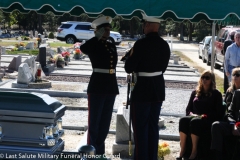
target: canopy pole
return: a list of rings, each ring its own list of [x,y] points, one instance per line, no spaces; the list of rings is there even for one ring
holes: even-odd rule
[[[215,28],[216,24],[214,21],[212,24],[212,47],[211,62],[211,70],[213,74],[214,72],[214,67],[215,53]]]

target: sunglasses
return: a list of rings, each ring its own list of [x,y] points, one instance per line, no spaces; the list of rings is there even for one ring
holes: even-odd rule
[[[234,78],[235,76],[238,77],[240,76],[240,74],[233,74]]]
[[[202,76],[201,79],[203,79],[210,80],[210,76]]]

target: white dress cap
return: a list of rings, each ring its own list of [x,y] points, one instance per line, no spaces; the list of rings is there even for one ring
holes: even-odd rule
[[[108,16],[104,16],[102,17],[101,17],[93,21],[91,25],[92,28],[97,28],[97,26],[99,26],[103,24],[110,24],[112,20],[112,18]]]
[[[160,19],[158,19],[154,17],[150,17],[143,13],[142,12],[143,19],[144,21],[156,23],[160,23]]]

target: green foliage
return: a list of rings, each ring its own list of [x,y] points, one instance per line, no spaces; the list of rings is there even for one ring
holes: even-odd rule
[[[30,37],[25,36],[21,36],[22,40],[30,40]]]
[[[49,28],[48,29],[48,30],[53,32],[57,30],[58,24],[57,24],[59,17],[56,16],[51,12],[50,11],[45,14],[47,15],[44,15],[43,22],[45,24],[47,24]]]
[[[175,22],[171,21],[167,21],[166,23],[166,27],[165,28],[166,32],[170,34],[171,36],[172,32],[174,32],[176,28]]]
[[[50,32],[48,38],[53,39],[54,39],[54,35],[53,32]]]
[[[117,20],[116,22],[112,21],[111,24],[112,28],[110,29],[113,31],[119,32],[120,26],[120,24]]]
[[[15,54],[23,53],[31,55],[38,55],[39,51],[40,50],[27,50],[17,51],[16,49],[12,51],[7,51],[6,50],[7,54],[12,54],[17,55]]]
[[[211,35],[211,26],[207,24],[203,21],[201,22],[199,22],[197,26],[196,25],[194,32],[192,33],[194,33],[196,37],[196,41],[199,42],[204,39],[205,36]]]

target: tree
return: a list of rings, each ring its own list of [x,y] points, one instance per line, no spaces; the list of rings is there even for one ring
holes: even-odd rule
[[[49,28],[48,27],[49,31],[53,32],[56,31],[58,24],[57,24],[59,17],[55,16],[52,12],[47,12],[45,16],[44,14],[43,23],[47,24]]]
[[[111,23],[112,29],[110,30],[114,31],[119,32],[120,28],[121,28],[120,25],[120,21],[124,20],[121,18],[123,17],[117,16],[115,17],[114,17]]]

